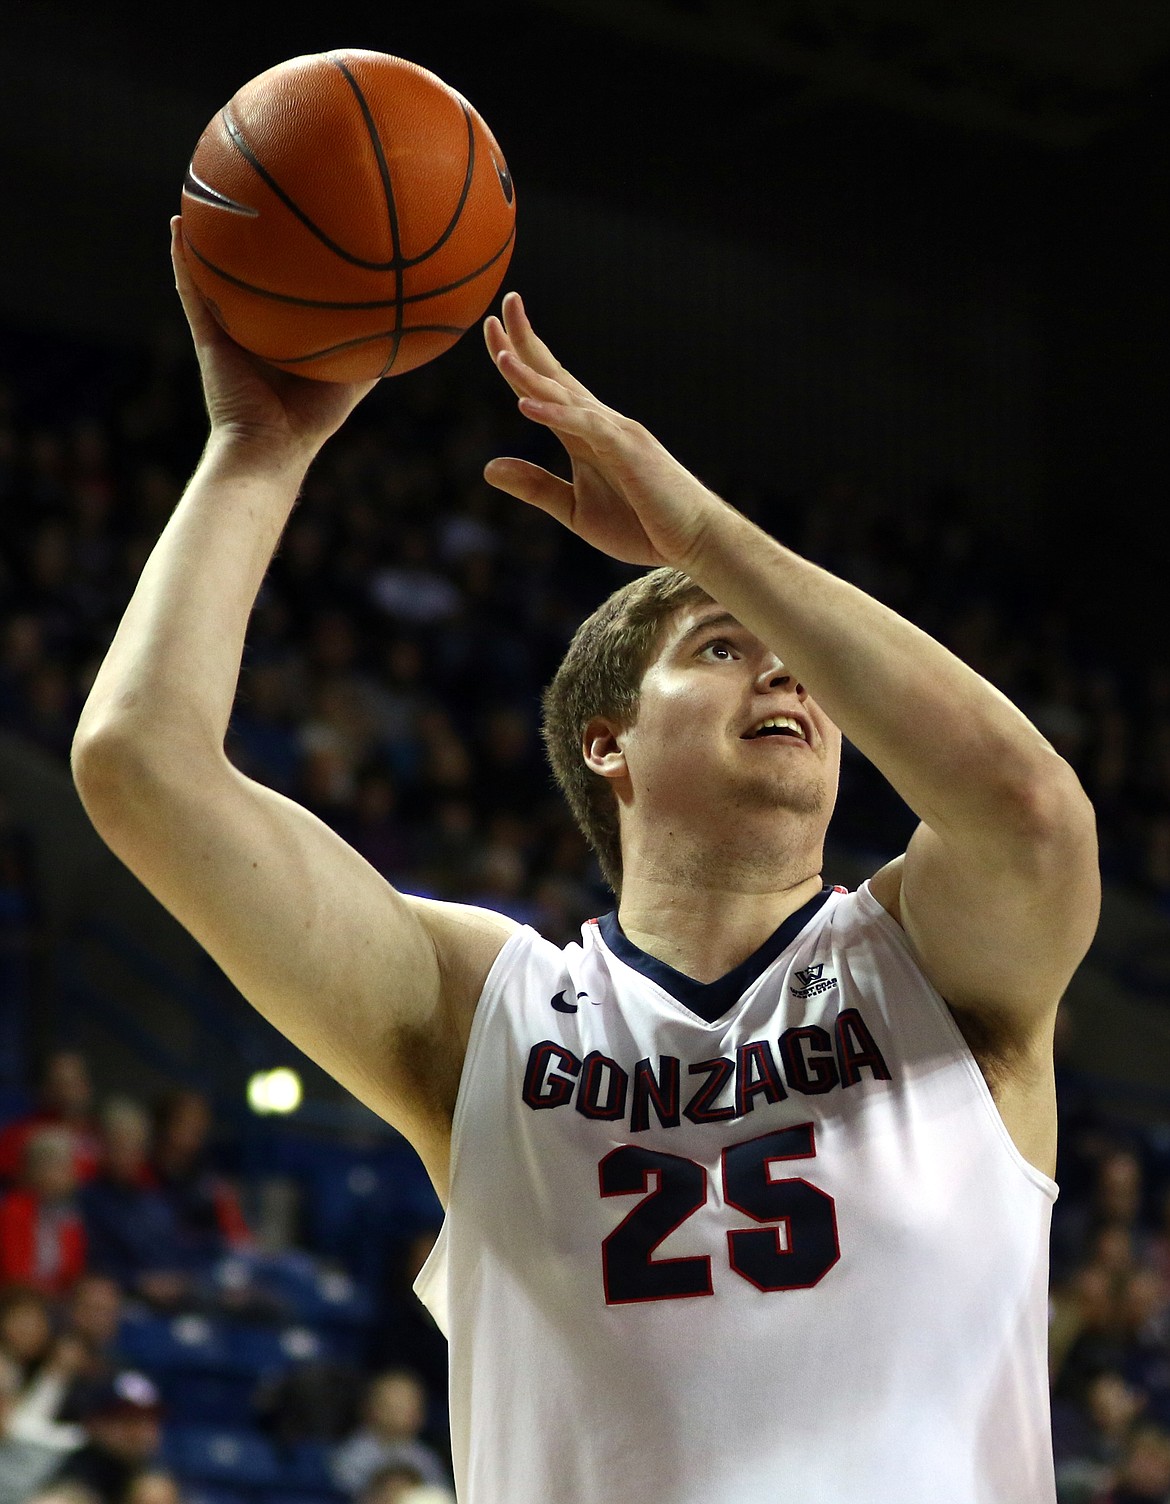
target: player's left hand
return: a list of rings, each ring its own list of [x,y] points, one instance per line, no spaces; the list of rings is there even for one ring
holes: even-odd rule
[[[518,294],[511,292],[503,300],[503,322],[493,316],[484,321],[485,342],[499,370],[518,397],[521,413],[555,433],[571,460],[572,474],[569,482],[517,457],[492,459],[485,468],[485,479],[492,485],[550,514],[587,542],[623,562],[641,565],[670,565],[684,569],[695,554],[713,512],[726,505],[691,474],[642,426],[603,405],[558,362],[533,330]]]

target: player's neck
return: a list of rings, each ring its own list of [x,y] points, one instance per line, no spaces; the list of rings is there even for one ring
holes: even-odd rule
[[[709,983],[725,975],[755,952],[789,916],[811,900],[822,888],[820,847],[797,862],[790,862],[773,871],[766,885],[741,872],[737,877],[712,865],[701,867],[646,868],[637,864],[625,873],[618,917],[625,935],[643,951],[697,981]]]

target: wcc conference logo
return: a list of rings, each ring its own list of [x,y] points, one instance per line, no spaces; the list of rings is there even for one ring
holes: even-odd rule
[[[809,998],[837,987],[837,978],[823,976],[825,963],[817,963],[805,968],[796,970],[795,975],[801,985],[789,987],[791,994],[799,998]]]

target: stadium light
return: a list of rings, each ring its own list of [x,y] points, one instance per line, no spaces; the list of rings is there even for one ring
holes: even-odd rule
[[[303,1088],[298,1074],[291,1069],[282,1067],[253,1074],[247,1085],[247,1102],[252,1111],[260,1115],[293,1113],[299,1106],[303,1098]]]

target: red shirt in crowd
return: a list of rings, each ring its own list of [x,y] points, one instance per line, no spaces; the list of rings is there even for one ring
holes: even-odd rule
[[[53,1295],[65,1293],[84,1270],[86,1261],[86,1234],[80,1214],[70,1205],[45,1205],[34,1191],[16,1188],[0,1200],[0,1284],[15,1283]]]

